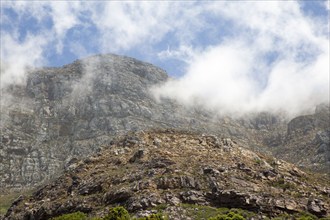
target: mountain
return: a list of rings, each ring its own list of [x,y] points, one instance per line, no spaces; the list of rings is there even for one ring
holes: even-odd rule
[[[0,189],[10,188],[19,190],[25,187],[30,187],[40,183],[58,173],[66,163],[74,157],[83,157],[98,151],[100,146],[108,144],[114,135],[133,130],[142,130],[150,128],[190,128],[194,130],[207,130],[212,127],[221,133],[217,123],[210,120],[211,116],[193,109],[187,109],[169,100],[165,100],[161,103],[157,103],[148,91],[150,86],[164,82],[168,77],[164,71],[152,65],[130,58],[113,55],[102,55],[80,60],[61,68],[45,68],[33,71],[28,75],[26,85],[17,85],[7,88],[3,92],[2,105],[0,167]]]
[[[330,214],[330,193],[329,178],[322,176],[304,172],[292,164],[248,150],[234,140],[227,138],[221,138],[211,135],[171,130],[155,130],[129,133],[120,137],[113,139],[109,145],[103,146],[100,152],[83,160],[72,160],[67,164],[64,174],[40,188],[29,197],[21,196],[15,201],[6,214],[5,220],[16,220],[28,219],[41,220],[79,211],[86,213],[91,217],[96,216],[101,217],[105,216],[110,208],[120,205],[125,207],[131,214],[137,217],[147,216],[158,211],[172,219],[206,219],[216,213],[220,207],[243,209],[239,212],[248,219],[261,219],[278,217],[282,219],[291,219],[308,212],[318,217],[325,217]]]
[[[165,72],[159,68],[132,58],[109,54],[89,57],[58,68],[43,68],[31,70],[27,76],[25,84],[14,84],[5,88],[1,88],[1,124],[0,169],[0,193],[4,193],[9,190],[20,191],[24,189],[30,189],[62,173],[63,167],[74,158],[85,158],[94,153],[98,152],[104,146],[108,146],[115,136],[124,134],[129,131],[140,131],[152,129],[162,129],[171,128],[211,134],[221,138],[234,138],[239,144],[255,151],[276,155],[303,167],[330,174],[329,119],[329,106],[321,105],[316,108],[315,114],[302,116],[290,120],[282,115],[264,112],[247,115],[240,118],[232,118],[228,116],[219,116],[212,112],[199,108],[188,108],[168,99],[156,101],[150,91],[150,87],[166,82],[169,78]]]

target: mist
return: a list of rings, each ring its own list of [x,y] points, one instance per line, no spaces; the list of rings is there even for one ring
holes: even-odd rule
[[[285,112],[291,116],[303,113],[309,113],[313,112],[316,105],[322,103],[329,103],[329,54],[325,52],[319,54],[311,62],[300,62],[296,60],[291,56],[279,58],[271,64],[263,58],[264,54],[255,51],[249,46],[238,43],[238,45],[221,45],[211,49],[195,57],[189,64],[186,74],[182,77],[178,79],[173,79],[163,85],[152,88],[151,91],[158,100],[162,98],[170,98],[175,100],[188,106],[201,106],[209,110],[214,111],[220,114],[228,114],[241,115],[246,113],[267,111],[270,112]]]
[[[210,46],[202,52],[196,51],[187,62],[187,70],[183,77],[171,80],[165,84],[151,89],[156,99],[170,98],[191,107],[196,106],[205,108],[221,115],[241,116],[248,113],[265,111],[276,113],[281,112],[291,117],[301,114],[313,113],[316,105],[323,103],[329,103],[329,29],[329,23],[325,24],[304,16],[296,4],[279,4],[267,2],[267,8],[262,4],[247,4],[243,7],[233,7],[229,4],[222,12],[228,20],[237,25],[241,30],[231,37],[224,40],[220,44]]]

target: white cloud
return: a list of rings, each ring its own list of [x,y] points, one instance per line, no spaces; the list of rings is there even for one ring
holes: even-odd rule
[[[79,2],[66,2],[62,1],[64,2],[51,2],[50,6],[52,10],[51,11],[51,15],[54,25],[53,24],[54,38],[56,39],[57,43],[56,47],[57,53],[61,53],[63,49],[63,39],[66,35],[67,31],[80,23],[79,18],[78,19],[80,9],[81,6]]]
[[[68,30],[79,24],[77,17],[79,14],[77,12],[81,5],[77,2],[70,3],[66,2],[29,2],[20,1],[16,2],[6,2],[2,3],[2,10],[11,9],[16,13],[16,16],[7,16],[3,13],[4,20],[2,20],[2,25],[8,25],[12,28],[6,29],[1,29],[1,62],[5,64],[6,68],[3,68],[1,72],[1,89],[11,84],[21,84],[25,82],[26,72],[26,68],[29,67],[41,66],[47,63],[46,57],[47,49],[54,45],[59,54],[62,52],[64,39]],[[38,26],[38,30],[32,31],[27,29],[26,33],[21,33],[19,28],[22,28],[22,22],[32,22],[27,20],[32,18],[35,19]],[[46,19],[51,19],[53,24],[52,26],[45,24],[44,23]]]
[[[179,50],[183,46],[191,45],[196,39],[196,32],[201,32],[206,28],[213,26],[205,21],[205,17],[208,13],[205,9],[206,4],[193,2],[175,2],[169,1],[151,2],[153,1],[141,2],[128,1],[118,2],[114,1],[100,4],[96,8],[95,4],[90,4],[91,19],[100,33],[101,37],[99,38],[101,51],[115,51],[115,52],[128,50],[138,47],[146,48],[148,45],[152,47],[158,43],[166,41],[171,37],[172,41],[168,43],[174,44],[175,50]]]
[[[206,106],[214,110],[221,106],[221,112],[235,111],[239,111],[241,106],[233,104],[233,100],[242,104],[251,101],[249,95],[255,93],[254,81],[252,77],[249,77],[249,70],[252,68],[253,58],[252,52],[247,49],[249,48],[243,48],[238,42],[234,42],[231,44],[225,45],[221,45],[211,48],[195,57],[191,62],[187,74],[180,79],[170,82],[160,89],[155,89],[156,94],[168,97],[176,98],[188,105],[194,105],[196,104]]]
[[[93,8],[92,19],[101,34],[100,43],[102,49],[106,51],[113,51],[126,50],[143,43],[157,42],[162,38],[165,33],[169,31],[172,28],[167,24],[166,20],[169,19],[167,16],[170,9],[170,4],[165,2],[107,2],[101,11],[98,7]]]
[[[325,0],[327,1],[324,1],[324,5],[327,10],[330,11],[330,1],[329,0]]]
[[[191,62],[198,52],[197,53],[196,48],[194,48],[190,45],[180,45],[179,48],[170,49],[172,48],[168,45],[167,49],[159,52],[158,51],[157,56],[161,59],[175,59],[183,61],[187,63]]]
[[[5,67],[1,72],[1,82],[0,87],[3,88],[11,84],[23,84],[25,81],[25,72],[27,67],[32,67],[36,65],[40,64],[44,62],[42,54],[43,52],[43,48],[46,44],[45,37],[41,35],[38,36],[32,35],[27,36],[23,42],[19,42],[19,41],[8,34],[2,33],[1,56],[6,58],[5,60],[1,60],[1,65],[5,65]]]
[[[328,25],[319,26],[319,22],[314,23],[312,18],[305,17],[301,11],[297,2],[267,2],[249,3],[222,2],[221,8],[216,1],[212,7],[212,12],[217,16],[223,17],[234,24],[236,35],[201,53],[190,62],[187,74],[177,81],[171,81],[159,88],[154,88],[153,91],[158,99],[162,97],[172,98],[189,105],[201,105],[210,109],[215,110],[221,114],[243,114],[250,111],[285,111],[292,115],[310,110],[320,102],[329,102],[329,38],[317,29]],[[270,59],[264,58],[270,53],[278,54],[273,63],[268,63]],[[264,79],[265,86],[261,81],[257,80]]]

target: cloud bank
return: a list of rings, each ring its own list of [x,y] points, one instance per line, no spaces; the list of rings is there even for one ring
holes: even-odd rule
[[[119,2],[115,1],[105,2],[76,1],[72,2],[21,2],[1,2],[1,88],[18,83],[24,83],[27,67],[33,66],[54,65],[97,53],[116,53],[128,55],[157,64],[174,71],[172,75],[182,76],[151,90],[157,99],[170,98],[189,106],[199,105],[222,114],[242,114],[254,111],[284,111],[293,115],[313,109],[316,104],[329,101],[329,1],[316,1],[312,4],[318,8],[319,15],[312,15],[302,2],[290,1],[286,2],[280,1],[237,2],[227,1],[203,2],[175,2],[171,1],[153,2]],[[180,69],[169,65],[172,60],[184,67]]]
[[[233,29],[238,29],[235,36],[225,39],[220,43],[209,47],[201,52],[197,52],[189,62],[187,72],[182,78],[171,81],[160,87],[152,89],[158,99],[162,97],[175,99],[189,106],[202,106],[222,114],[231,114],[240,115],[251,112],[269,111],[274,112],[285,112],[292,116],[304,112],[311,112],[317,104],[324,102],[329,103],[329,23],[313,19],[304,15],[297,2],[277,2],[250,2],[240,3],[239,8],[237,3],[224,2],[222,7],[212,7],[211,11],[231,23]]]

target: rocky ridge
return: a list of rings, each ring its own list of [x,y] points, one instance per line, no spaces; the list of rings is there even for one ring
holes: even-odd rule
[[[83,160],[74,159],[67,164],[63,175],[34,192],[30,197],[21,196],[16,200],[8,211],[4,219],[36,219],[46,219],[66,213],[80,211],[92,216],[104,216],[109,208],[119,205],[125,206],[128,210],[136,216],[143,216],[152,213],[159,206],[164,206],[163,212],[171,219],[195,219],[182,209],[182,204],[190,204],[217,207],[241,208],[256,213],[254,219],[263,219],[267,217],[274,217],[284,214],[292,214],[304,211],[309,212],[319,217],[324,217],[330,214],[330,188],[328,178],[307,173],[302,171],[295,166],[282,160],[249,151],[234,140],[227,138],[221,138],[211,135],[200,135],[192,133],[165,130],[156,131],[131,133],[111,141],[111,145],[104,145],[99,153]]]
[[[80,60],[60,68],[41,68],[30,72],[25,85],[18,85],[2,88],[1,107],[0,178],[0,193],[4,193],[7,189],[19,191],[25,188],[31,188],[62,172],[63,166],[73,158],[82,158],[99,151],[101,145],[108,145],[114,136],[125,133],[129,131],[159,128],[169,128],[188,129],[192,131],[211,133],[219,137],[233,137],[238,142],[255,151],[272,152],[280,158],[284,158],[297,164],[330,174],[329,115],[329,107],[325,106],[317,108],[316,113],[312,115],[295,118],[290,122],[281,116],[268,113],[258,113],[237,119],[226,117],[218,117],[214,113],[196,108],[187,108],[173,101],[165,99],[160,102],[156,102],[149,90],[152,86],[165,82],[168,78],[167,74],[159,68],[132,58],[114,55],[98,55]]]

